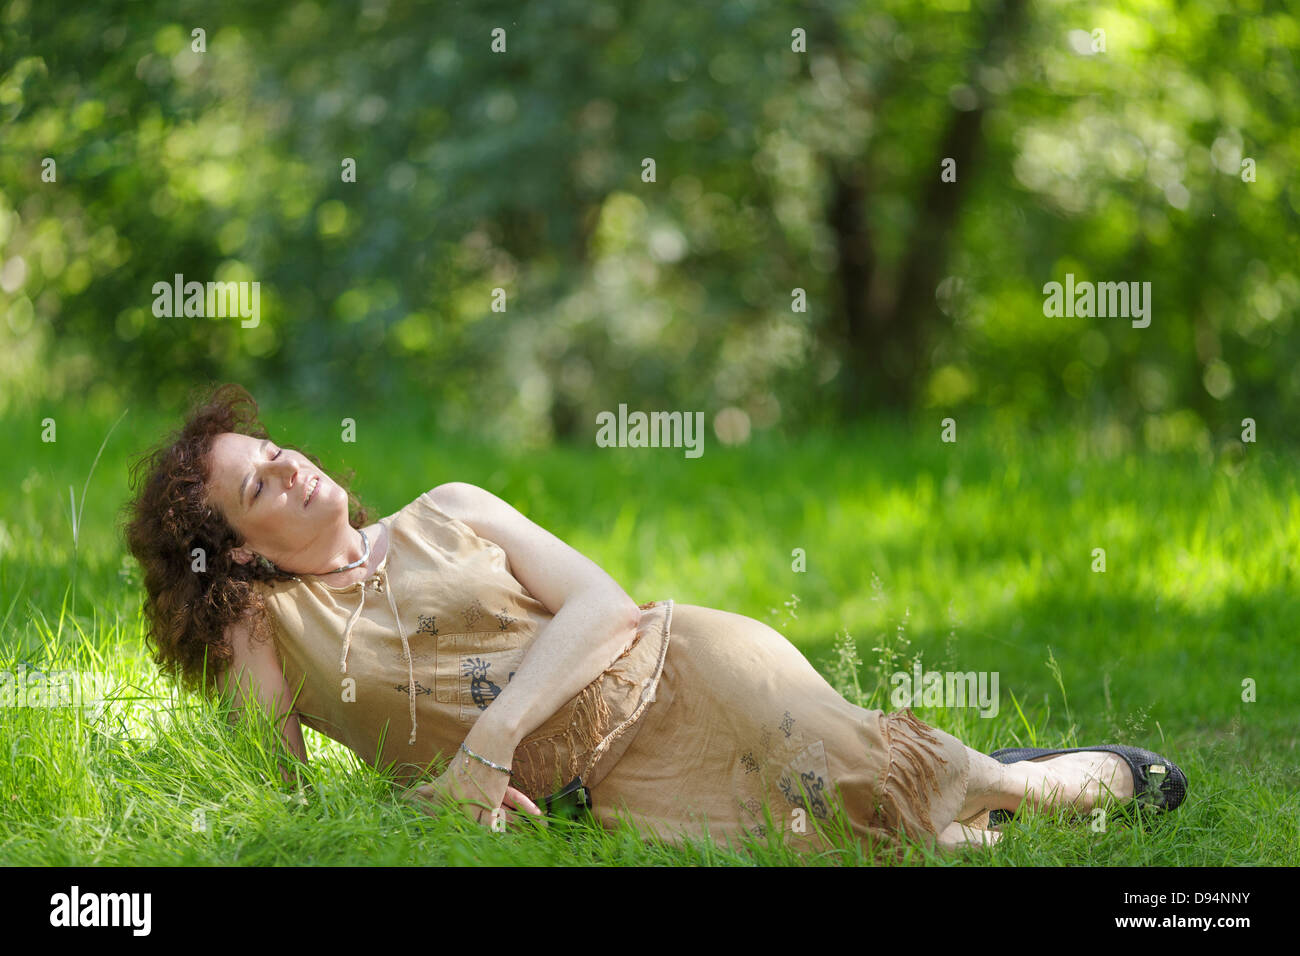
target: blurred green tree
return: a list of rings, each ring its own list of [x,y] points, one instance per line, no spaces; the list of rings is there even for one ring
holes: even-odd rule
[[[442,418],[527,441],[594,433],[594,412],[619,405],[723,411],[732,431],[861,415],[885,408],[993,406],[1027,417],[1057,408],[1112,412],[1159,429],[1178,419],[1202,431],[1292,408],[1300,394],[1297,255],[1297,12],[1276,1],[1248,0],[1232,15],[1205,0],[1112,6],[969,0],[671,5],[555,0],[544,5],[386,2],[110,2],[78,9],[14,0],[0,14],[0,378],[8,404],[43,394],[135,392],[170,405],[197,379],[235,378],[268,395],[427,403]],[[1070,273],[1082,281],[1152,281],[1153,323],[1139,330],[1120,319],[1044,317],[1042,287]],[[264,321],[154,317],[152,286],[179,274],[196,281],[259,281]]]

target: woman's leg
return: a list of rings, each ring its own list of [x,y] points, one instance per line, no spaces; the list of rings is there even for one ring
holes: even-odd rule
[[[1121,758],[1105,753],[1066,755],[1038,763],[1003,765],[909,714],[865,710],[843,699],[787,639],[764,623],[728,612],[677,603],[673,611],[671,639],[656,696],[625,753],[591,786],[597,817],[611,824],[624,805],[638,826],[662,833],[702,834],[704,817],[715,841],[747,834],[763,837],[769,825],[763,809],[771,810],[771,825],[812,842],[814,825],[827,816],[829,796],[838,792],[853,829],[863,836],[902,830],[916,837],[937,836],[942,844],[991,843],[998,834],[980,831],[979,816],[993,809],[1018,809],[1027,799],[1037,807],[1061,800],[1089,809],[1101,790],[1095,777],[1101,773],[1121,800],[1133,786]]]
[[[1017,811],[1025,804],[1042,810],[1066,805],[1084,813],[1103,803],[1108,797],[1120,802],[1130,800],[1134,795],[1132,775],[1126,763],[1117,755],[1104,752],[1083,752],[1005,765],[984,754],[969,748],[970,774],[966,802],[957,819],[968,822],[973,816],[995,809]]]
[[[718,610],[676,603],[673,612],[671,637],[657,694],[625,752],[591,786],[597,817],[612,824],[622,804],[640,829],[699,835],[707,816],[709,834],[718,842],[748,834],[762,839],[776,830],[791,846],[826,849],[821,831],[838,825],[837,801],[853,833],[876,842],[888,839],[900,829],[919,838],[934,838],[953,822],[967,795],[967,749],[959,740],[920,723],[908,713],[884,714],[848,703],[783,635],[760,621]]]
[[[1085,813],[1110,797],[1122,803],[1134,797],[1131,771],[1119,756],[1103,752],[1083,752],[1005,765],[968,747],[970,771],[966,800],[957,820],[939,833],[939,844],[945,847],[992,846],[1002,834],[973,824],[986,819],[988,811],[998,809],[1017,811],[1025,804],[1042,809],[1067,805]]]

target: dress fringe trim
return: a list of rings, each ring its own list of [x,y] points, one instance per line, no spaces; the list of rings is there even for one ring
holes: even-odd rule
[[[880,789],[879,798],[884,823],[891,829],[904,828],[909,816],[904,808],[908,806],[929,834],[938,835],[929,813],[931,801],[928,792],[942,794],[936,768],[948,764],[940,754],[939,739],[908,710],[882,715],[882,724],[890,757],[889,765]]]
[[[660,648],[653,676],[643,688],[636,709],[611,730],[612,715],[604,693],[607,681],[615,680],[630,686],[641,686],[640,682],[630,680],[610,667],[585,688],[570,706],[563,727],[543,736],[531,739],[517,749],[513,761],[513,783],[520,790],[535,797],[556,791],[577,776],[587,783],[597,761],[640,717],[653,700],[663,669],[670,637],[673,602],[668,599],[662,631],[664,639]],[[615,663],[630,654],[639,641],[635,641],[616,659]]]

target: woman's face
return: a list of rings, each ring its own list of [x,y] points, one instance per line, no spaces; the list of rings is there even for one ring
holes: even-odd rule
[[[229,524],[244,538],[245,546],[231,551],[237,562],[251,560],[253,551],[266,557],[282,569],[293,570],[315,567],[338,551],[339,532],[348,528],[348,499],[345,491],[303,456],[276,443],[236,433],[224,433],[214,438],[210,452],[209,501],[221,510]]]

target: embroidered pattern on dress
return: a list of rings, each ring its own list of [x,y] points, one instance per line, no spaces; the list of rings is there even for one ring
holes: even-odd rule
[[[488,672],[491,663],[480,658],[464,658],[461,663],[464,674],[470,678],[470,688],[471,698],[476,706],[481,710],[485,710],[490,703],[500,694],[501,688],[489,679]]]
[[[505,608],[494,615],[498,622],[500,630],[505,631],[510,629],[511,625],[515,624],[518,619],[508,614]]]
[[[432,689],[424,686],[420,682],[416,681],[415,686],[417,695],[428,695],[432,694]],[[410,684],[403,684],[399,685],[394,685],[394,689],[404,694],[409,694]]]
[[[780,728],[788,739],[791,735],[791,731],[795,722],[795,720],[790,713],[786,710],[784,717],[779,726]]]
[[[418,645],[409,646],[412,663],[418,667],[436,661],[437,655],[435,649],[420,649]],[[407,660],[406,653],[400,644],[394,643],[390,649],[390,658],[396,663],[405,665]]]
[[[785,767],[777,785],[787,801],[793,806],[803,808],[823,820],[829,818],[830,810],[826,795],[828,771],[823,742],[819,740],[800,751]]]
[[[744,768],[746,773],[756,773],[759,768],[758,762],[753,755],[752,750],[742,755],[740,762]]]
[[[418,625],[415,633],[426,633],[437,636],[438,632],[435,616],[420,614],[418,617]]]
[[[462,614],[466,631],[473,631],[478,621],[481,620],[485,613],[485,609],[479,600],[475,599],[465,610]]]

